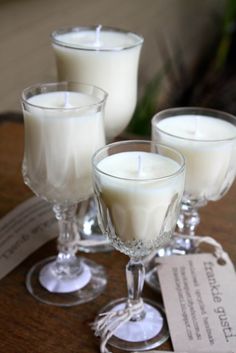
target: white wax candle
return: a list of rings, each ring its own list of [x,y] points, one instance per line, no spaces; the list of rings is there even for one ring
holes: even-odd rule
[[[95,110],[97,109],[88,109],[88,105],[99,103],[95,97],[81,93],[73,92],[52,92],[34,96],[28,99],[28,103],[32,104],[28,111],[24,111],[25,127],[25,161],[24,165],[30,180],[29,184],[37,193],[51,201],[62,202],[68,201],[75,202],[88,198],[92,193],[91,168],[91,157],[94,152],[105,144],[105,140],[102,113]]]
[[[170,236],[170,230],[174,228],[175,224],[163,224],[166,222],[176,222],[176,217],[165,217],[172,206],[175,211],[176,203],[182,196],[181,192],[184,186],[184,179],[182,175],[178,175],[174,178],[165,178],[180,169],[179,164],[173,160],[154,153],[140,152],[123,152],[106,157],[98,163],[97,168],[105,174],[100,174],[99,190],[102,203],[107,208],[115,230],[116,235],[122,242],[137,241],[141,241],[145,243],[155,242],[157,246],[159,237],[162,235],[160,231],[168,228],[169,232],[166,236]]]
[[[236,127],[232,124],[221,119],[199,115],[181,115],[166,118],[158,121],[153,120],[152,134],[154,141],[171,146],[179,150],[184,155],[186,162],[186,182],[185,189],[186,195],[192,199],[204,199],[213,200],[219,198],[224,189],[232,183],[236,172],[235,159]]]
[[[112,139],[123,131],[128,124],[133,114],[136,105],[137,93],[137,75],[139,58],[142,42],[142,38],[133,33],[119,31],[115,31],[111,29],[99,27],[99,32],[97,28],[91,29],[81,28],[77,30],[62,34],[55,34],[53,38],[53,46],[56,58],[59,80],[68,80],[92,84],[105,90],[108,94],[108,98],[105,109],[105,129],[107,138]]]

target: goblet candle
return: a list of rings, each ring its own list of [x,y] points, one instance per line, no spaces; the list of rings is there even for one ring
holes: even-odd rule
[[[224,196],[229,189],[234,180],[236,172],[235,156],[236,150],[236,118],[227,113],[210,109],[189,107],[191,108],[175,108],[165,110],[155,115],[152,120],[152,141],[166,144],[179,150],[184,156],[186,160],[186,178],[185,189],[182,201],[181,212],[177,224],[177,230],[174,243],[165,249],[164,253],[183,253],[196,251],[190,237],[195,235],[195,230],[200,221],[198,210],[202,206],[206,205],[208,201],[216,201]]]
[[[51,36],[55,55],[59,80],[70,80],[92,84],[102,88],[108,93],[108,97],[105,109],[105,132],[107,140],[112,140],[122,132],[128,124],[133,114],[136,105],[137,93],[137,81],[139,57],[143,41],[143,38],[134,33],[115,28],[98,26],[92,27],[76,27],[61,29],[54,31]]]
[[[108,93],[108,97],[105,109],[105,133],[107,141],[111,141],[123,131],[129,123],[135,109],[137,97],[137,88],[138,68],[140,53],[143,42],[143,38],[134,33],[119,29],[109,27],[97,26],[92,27],[75,27],[56,30],[52,33],[51,38],[56,60],[58,76],[59,80],[74,80],[95,85],[102,88]],[[98,242],[97,246],[82,247],[81,249],[88,252],[92,252],[110,250],[110,245],[104,245],[104,236],[102,236],[98,227],[96,217],[96,210],[94,199],[90,198],[87,202],[82,202],[78,212],[78,222],[82,237],[88,240],[94,240]]]
[[[107,283],[104,269],[93,262],[76,256],[78,248],[78,232],[75,228],[75,214],[78,201],[88,198],[92,191],[91,157],[94,152],[105,143],[103,120],[103,109],[107,94],[102,90],[93,86],[69,82],[60,83],[40,84],[24,89],[22,96],[22,107],[24,115],[25,133],[25,145],[22,171],[25,183],[32,189],[35,194],[52,203],[54,212],[59,224],[58,253],[57,257],[48,258],[35,265],[30,271],[27,277],[27,288],[34,297],[43,302],[63,306],[71,306],[91,300],[101,293]]]
[[[146,299],[142,300],[141,295],[145,273],[142,259],[157,248],[168,242],[176,224],[181,199],[184,186],[184,159],[180,153],[167,147],[146,141],[125,141],[107,145],[96,152],[93,158],[94,185],[99,207],[99,217],[103,231],[107,233],[114,247],[119,251],[129,256],[130,260],[126,268],[126,272],[128,291],[128,299],[123,298],[109,304],[101,311],[105,312],[125,310],[125,308],[139,306],[139,310],[127,321],[116,330],[108,343],[124,350],[142,350],[157,346],[166,340],[168,336],[166,327],[162,317],[161,309],[157,304]]]

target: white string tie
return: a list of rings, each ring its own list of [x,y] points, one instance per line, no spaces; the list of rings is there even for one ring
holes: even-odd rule
[[[214,249],[214,251],[213,253],[217,259],[218,260],[222,260],[226,261],[227,257],[227,253],[224,250],[221,244],[213,238],[209,236],[195,235],[190,235],[186,236],[186,235],[177,234],[177,236],[178,238],[187,239],[193,240],[195,246],[198,247],[199,245],[203,243],[211,245]]]
[[[127,304],[125,308],[121,310],[115,311],[111,311],[99,314],[98,316],[92,325],[91,324],[92,328],[95,332],[95,336],[100,336],[100,353],[111,353],[106,347],[109,340],[112,337],[116,330],[130,320],[133,316],[141,314],[144,309],[143,301],[141,298],[137,303],[133,304],[130,300],[127,300]]]
[[[214,249],[214,251],[213,253],[217,259],[218,260],[222,260],[226,261],[227,255],[222,246],[222,245],[213,238],[209,236],[199,236],[193,235],[195,236],[190,236],[189,239],[193,240],[196,247],[200,247],[198,246],[203,243],[211,245]]]

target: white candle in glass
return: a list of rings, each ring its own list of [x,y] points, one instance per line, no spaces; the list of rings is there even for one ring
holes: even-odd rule
[[[184,181],[182,175],[177,176],[171,180],[165,177],[177,172],[180,167],[178,163],[171,159],[154,153],[140,152],[122,152],[106,157],[98,163],[97,169],[101,171],[99,185],[99,191],[100,197],[108,209],[116,234],[123,242],[136,241],[148,242],[157,241],[161,231],[167,211],[170,205],[179,198],[184,186]]]
[[[129,256],[130,260],[126,267],[126,273],[128,293],[128,299],[121,298],[108,304],[103,310],[104,316],[97,326],[100,337],[104,337],[103,333],[112,327],[109,343],[123,350],[123,348],[141,350],[153,347],[156,338],[157,346],[160,341],[160,332],[162,341],[167,338],[164,321],[158,306],[141,298],[141,294],[145,276],[145,269],[142,259],[159,247],[167,243],[170,239],[176,224],[184,187],[185,164],[182,155],[176,150],[148,141],[123,141],[106,145],[95,153],[92,160],[93,166],[94,187],[99,205],[100,221],[115,248],[119,251]],[[119,321],[121,309],[123,314]],[[106,341],[102,340],[102,345],[106,344]]]
[[[105,130],[107,139],[110,140],[117,136],[127,127],[135,109],[137,97],[137,80],[139,59],[143,38],[133,33],[112,28],[99,26],[97,27],[78,27],[59,30],[52,33],[53,46],[56,59],[58,75],[59,80],[68,80],[87,83],[103,88],[108,94],[108,98],[105,109]]]
[[[88,198],[92,194],[91,165],[91,157],[94,152],[105,144],[104,128],[103,123],[103,113],[95,108],[88,109],[88,105],[95,105],[99,102],[96,97],[82,93],[61,91],[38,94],[28,99],[28,109],[24,111],[25,131],[25,158],[27,161],[27,173],[30,177],[30,186],[40,195],[51,201],[58,202],[64,202],[68,201],[72,203]]]
[[[186,160],[186,176],[185,193],[192,199],[199,199],[215,200],[222,197],[222,193],[227,186],[231,184],[234,179],[236,170],[235,156],[236,148],[235,144],[236,138],[236,127],[229,122],[222,119],[209,116],[191,114],[171,116],[158,120],[158,114],[153,118],[152,125],[152,139],[157,142],[176,148],[183,154]]]

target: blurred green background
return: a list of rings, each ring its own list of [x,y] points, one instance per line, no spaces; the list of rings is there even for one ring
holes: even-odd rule
[[[173,55],[172,56],[164,37],[157,43],[162,47],[163,66],[147,84],[139,100],[132,120],[127,131],[135,135],[146,136],[150,136],[151,125],[150,121],[153,115],[159,111],[170,107],[191,106],[197,106],[213,108],[226,111],[236,115],[236,0],[227,0],[225,6],[223,17],[212,10],[211,16],[214,23],[214,36],[209,39],[209,43],[204,48],[198,57],[190,74],[185,62],[185,54],[178,45],[172,48]],[[166,89],[166,83],[168,83],[168,89]],[[163,96],[163,90],[165,90],[164,99]]]

